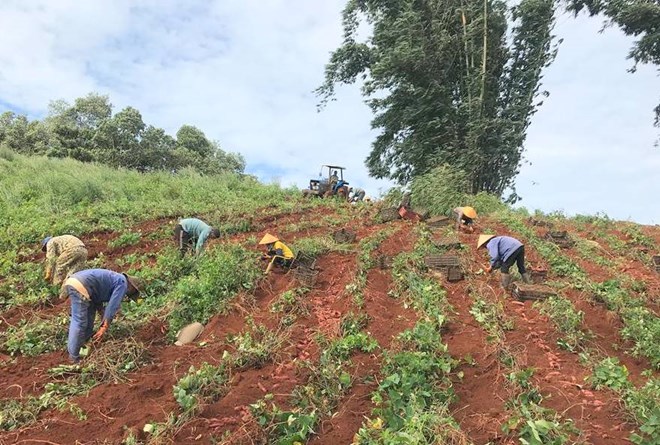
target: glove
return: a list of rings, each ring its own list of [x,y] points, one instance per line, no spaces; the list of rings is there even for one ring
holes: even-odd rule
[[[93,343],[98,343],[102,338],[109,327],[109,322],[106,320],[104,320],[101,325],[97,332],[93,335],[92,340]]]
[[[489,264],[485,269],[486,274],[487,273],[491,273],[493,269],[492,267],[493,266]]]
[[[50,281],[51,277],[52,277],[51,270],[49,269],[47,270],[46,271],[44,279],[47,281]]]

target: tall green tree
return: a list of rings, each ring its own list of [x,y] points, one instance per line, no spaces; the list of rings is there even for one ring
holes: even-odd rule
[[[212,144],[206,137],[203,131],[191,125],[183,125],[178,131],[176,135],[177,143],[178,147],[198,154],[202,156],[209,156],[212,152]]]
[[[656,0],[567,0],[566,4],[568,9],[578,15],[583,9],[591,16],[602,14],[619,27],[626,35],[636,37],[628,57],[634,61],[634,65],[630,71],[635,72],[637,64],[644,63],[660,66],[660,1]],[[655,115],[655,126],[660,128],[660,104],[654,109]]]
[[[71,157],[83,161],[92,161],[98,157],[97,133],[102,125],[111,118],[113,108],[108,96],[90,92],[88,95],[75,100],[73,105],[63,100],[57,100],[50,103],[48,117],[44,120],[56,138],[49,151],[49,155],[59,157]]]
[[[93,142],[96,147],[97,153],[97,159],[112,166],[139,169],[144,169],[147,167],[142,164],[143,159],[140,153],[141,149],[140,142],[142,134],[146,126],[139,111],[132,107],[127,107],[110,118],[102,120],[94,136]]]
[[[343,12],[344,39],[342,45],[332,53],[325,75],[325,81],[317,91],[323,106],[334,97],[336,85],[363,81],[362,93],[375,115],[371,126],[379,131],[366,162],[371,175],[407,184],[414,176],[423,174],[440,165],[447,164],[469,174],[471,192],[485,191],[501,195],[507,188],[512,188],[522,160],[523,145],[531,117],[541,103],[538,99],[542,69],[551,63],[556,53],[551,32],[554,25],[554,0],[522,0],[513,6],[498,0],[349,0]],[[360,41],[360,25],[366,24],[372,29],[367,40]]]

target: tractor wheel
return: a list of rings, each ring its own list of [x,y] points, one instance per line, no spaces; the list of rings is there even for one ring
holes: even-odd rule
[[[348,199],[348,192],[344,186],[337,191],[337,196],[340,198],[345,201]]]

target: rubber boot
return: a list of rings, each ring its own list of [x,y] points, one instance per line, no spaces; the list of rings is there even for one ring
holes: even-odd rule
[[[524,282],[524,283],[528,284],[532,284],[532,279],[529,273],[527,272],[523,274],[522,273],[522,278]]]
[[[501,283],[502,287],[506,290],[508,290],[511,284],[512,278],[510,274],[501,273]]]

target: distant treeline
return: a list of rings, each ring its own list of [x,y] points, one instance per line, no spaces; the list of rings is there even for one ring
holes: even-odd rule
[[[63,100],[50,102],[48,114],[44,119],[31,121],[25,116],[8,111],[0,114],[0,146],[22,154],[76,159],[85,162],[98,162],[115,167],[121,167],[143,171],[166,170],[172,171],[187,167],[209,174],[229,171],[244,172],[245,160],[239,153],[228,153],[222,150],[217,141],[209,140],[201,130],[191,125],[182,125],[173,138],[162,129],[145,123],[140,112],[129,106],[114,114],[108,95],[91,94],[77,99],[71,104]]]

